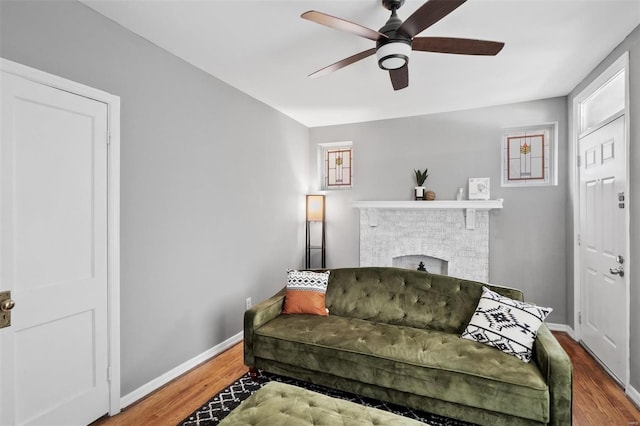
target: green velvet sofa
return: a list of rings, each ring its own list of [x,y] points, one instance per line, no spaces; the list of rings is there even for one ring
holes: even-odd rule
[[[545,324],[538,330],[532,362],[526,363],[497,349],[459,337],[472,317],[482,293],[482,283],[406,269],[369,267],[331,270],[326,295],[329,316],[300,315],[281,315],[286,289],[247,310],[244,317],[244,363],[253,370],[259,369],[445,416],[483,425],[571,425],[572,385],[572,366],[567,355]],[[483,284],[493,291],[516,300],[523,300],[521,291]]]

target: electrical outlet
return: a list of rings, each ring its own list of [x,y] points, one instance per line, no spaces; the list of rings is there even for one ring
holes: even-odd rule
[[[246,309],[250,309],[252,306],[252,301],[251,297],[250,297],[245,300],[245,305]]]

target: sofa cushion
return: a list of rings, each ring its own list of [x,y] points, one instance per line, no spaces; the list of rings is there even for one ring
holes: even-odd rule
[[[331,270],[326,297],[326,305],[332,315],[348,317],[418,328],[424,328],[453,333],[460,335],[472,316],[482,293],[482,284],[452,277],[398,268],[372,268],[347,268]],[[487,286],[503,295],[518,300],[522,300],[522,293],[518,290]]]
[[[470,322],[460,337],[476,341],[495,348],[514,356],[525,362],[531,361],[533,346],[538,330],[552,309],[510,299],[483,287],[483,293],[473,316]]]
[[[323,316],[328,316],[328,311],[325,304],[325,295],[330,271],[321,272],[290,270],[287,271],[288,277],[285,298],[282,314],[311,314]]]
[[[516,358],[484,345],[460,338],[455,334],[409,327],[398,326],[332,315],[327,318],[307,315],[279,316],[257,330],[255,334],[254,347],[255,356],[355,380],[400,391],[497,412],[501,412],[541,422],[549,422],[549,394],[547,385],[536,365],[523,363]]]

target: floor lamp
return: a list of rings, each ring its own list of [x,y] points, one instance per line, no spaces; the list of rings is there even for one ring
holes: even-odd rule
[[[311,257],[313,251],[320,251],[321,259],[321,268],[326,268],[325,224],[325,195],[306,195],[306,237],[305,260],[305,269],[311,268]],[[321,227],[319,239],[315,232],[314,234],[316,238],[312,238],[312,224],[316,224],[313,228]],[[312,239],[315,242],[312,244]],[[318,244],[317,239],[320,240]]]

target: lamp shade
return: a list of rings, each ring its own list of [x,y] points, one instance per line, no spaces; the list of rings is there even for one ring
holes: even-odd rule
[[[325,205],[325,195],[306,195],[306,221],[324,221]]]

